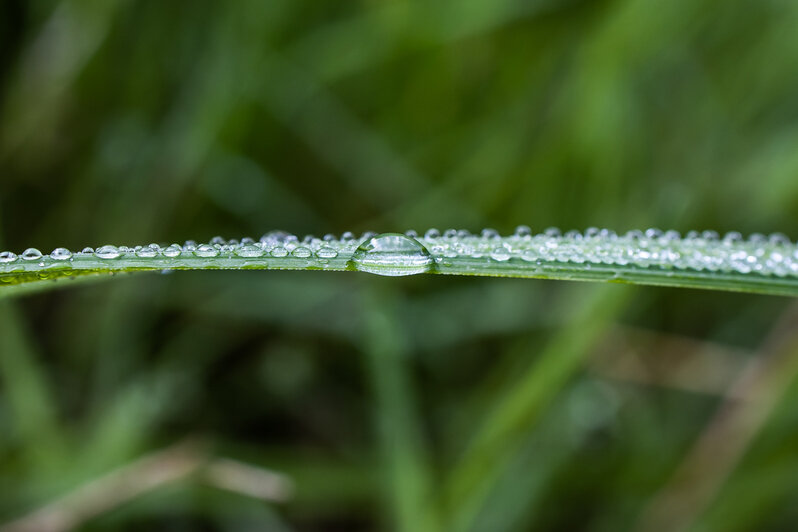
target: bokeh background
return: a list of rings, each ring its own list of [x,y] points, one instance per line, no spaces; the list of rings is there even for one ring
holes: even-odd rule
[[[290,272],[188,272],[136,276],[2,301],[0,313],[0,530],[370,530],[437,531],[795,530],[798,525],[798,318],[788,298],[669,289],[522,280],[436,277],[380,278],[358,273]],[[408,1],[6,0],[0,3],[0,248],[15,250],[197,240],[254,236],[276,228],[300,234],[494,227],[505,233],[522,223],[532,227],[705,230],[798,234],[798,3],[790,0],[483,0]]]

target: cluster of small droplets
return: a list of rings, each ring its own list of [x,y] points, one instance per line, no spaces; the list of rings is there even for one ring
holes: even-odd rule
[[[274,231],[264,235],[258,240],[247,238],[227,240],[221,237],[215,237],[206,243],[198,243],[190,240],[181,245],[176,243],[164,246],[153,243],[148,245],[131,247],[124,246],[104,245],[96,248],[86,247],[80,251],[74,252],[62,247],[54,249],[49,255],[45,255],[37,249],[29,248],[19,255],[9,251],[0,252],[0,264],[24,261],[35,261],[46,258],[56,262],[64,262],[76,259],[96,258],[105,261],[120,259],[143,259],[164,258],[171,259],[196,257],[205,259],[237,257],[247,259],[270,258],[287,258],[314,259],[322,263],[336,258],[340,255],[351,254],[356,249],[360,242],[375,235],[372,231],[358,236],[350,232],[343,233],[340,237],[330,234],[321,237],[307,236],[301,239],[295,235],[279,231]]]
[[[713,231],[697,232],[693,231],[683,236],[677,232],[654,229],[630,231],[620,235],[608,229],[590,228],[584,232],[572,231],[564,233],[553,227],[535,235],[528,226],[519,226],[513,235],[502,237],[493,229],[484,229],[479,236],[451,229],[443,232],[433,229],[426,232],[422,240],[434,256],[448,258],[465,257],[486,259],[499,262],[515,259],[535,263],[565,263],[616,266],[631,266],[669,270],[685,270],[768,275],[783,277],[798,276],[798,247],[782,234],[764,235],[754,234],[746,238],[734,231],[721,237]]]

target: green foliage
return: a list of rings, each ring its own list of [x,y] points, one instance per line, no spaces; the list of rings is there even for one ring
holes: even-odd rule
[[[10,0],[0,10],[0,250],[71,248],[70,260],[33,256],[0,263],[0,427],[0,524],[54,516],[83,530],[195,529],[374,530],[792,530],[798,518],[791,496],[796,490],[795,327],[791,300],[742,291],[795,295],[794,272],[745,268],[745,263],[785,265],[785,241],[731,241],[726,251],[745,253],[716,271],[663,263],[582,262],[530,255],[537,237],[514,239],[515,225],[629,229],[655,227],[798,236],[798,99],[798,3],[786,1],[654,0],[476,0],[355,2],[275,0],[139,2]],[[177,258],[163,255],[164,243],[223,235],[257,235],[277,227],[304,235],[429,227],[495,227],[504,238],[458,235],[467,249],[446,257],[455,240],[417,235],[433,261],[416,257],[411,269],[459,275],[419,275],[391,278],[310,271],[249,271],[264,268],[374,269],[352,261],[360,235],[332,256],[292,254],[248,257],[215,248]],[[134,246],[111,259],[78,254],[83,245],[161,242],[155,257]],[[512,276],[622,281],[724,289],[708,291],[614,284],[541,282]],[[390,253],[415,249],[394,241],[378,250],[377,273],[409,273]],[[171,275],[117,275],[131,270],[198,269]],[[134,494],[153,470],[175,476]],[[570,252],[593,254],[602,243],[582,240]],[[626,241],[613,249],[634,254],[644,248]]]

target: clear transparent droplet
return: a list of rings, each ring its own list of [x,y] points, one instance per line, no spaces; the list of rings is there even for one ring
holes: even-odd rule
[[[428,272],[433,266],[433,260],[428,250],[417,240],[398,233],[386,233],[371,238],[367,240],[357,248],[352,257],[352,262],[357,270],[387,276],[402,276]]]
[[[195,253],[198,257],[207,258],[215,257],[219,255],[219,251],[215,246],[208,244],[202,244],[196,247]]]
[[[293,256],[300,258],[309,258],[312,254],[311,250],[305,247],[299,247],[295,249],[294,249],[292,253]]]
[[[15,253],[8,251],[2,251],[4,252],[0,252],[0,263],[6,263],[15,261],[17,259],[17,255]]]
[[[338,253],[335,249],[328,247],[322,247],[315,253],[319,258],[326,259],[331,259],[337,257]]]
[[[104,259],[114,259],[120,257],[120,252],[118,248],[112,245],[105,245],[100,247],[95,251],[95,255],[99,258]]]
[[[68,260],[72,257],[72,252],[65,248],[56,248],[51,252],[50,257],[55,260],[61,260],[59,261]]]
[[[27,248],[21,255],[22,259],[30,261],[37,260],[41,259],[42,253],[38,249],[34,248]]]
[[[182,250],[181,246],[177,244],[172,244],[164,248],[162,252],[164,256],[171,258],[177,257],[181,254]]]
[[[263,256],[264,252],[262,247],[254,244],[244,244],[235,249],[235,255],[246,258],[252,258],[259,257]]]
[[[158,253],[158,249],[152,247],[152,246],[148,246],[136,250],[135,253],[136,256],[142,258],[152,258],[156,257]]]

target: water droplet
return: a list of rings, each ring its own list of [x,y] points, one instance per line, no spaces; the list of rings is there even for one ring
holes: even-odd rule
[[[246,244],[242,245],[235,249],[235,254],[238,256],[248,258],[260,257],[264,255],[264,251],[262,247],[254,244]]]
[[[219,236],[215,236],[210,240],[210,244],[214,244],[223,245],[227,243],[226,241],[223,237]]]
[[[312,254],[311,250],[305,247],[299,247],[295,249],[294,249],[292,253],[293,256],[300,258],[307,258],[311,256]]]
[[[105,245],[100,247],[96,250],[95,254],[98,258],[105,259],[114,259],[119,257],[120,255],[118,248],[112,245]]]
[[[299,239],[295,235],[288,233],[284,231],[272,231],[264,235],[260,239],[261,243],[272,245],[288,243],[289,242],[296,241]]]
[[[81,251],[81,253],[86,254],[92,254],[94,253],[94,249],[90,247],[84,247]]]
[[[425,239],[436,239],[440,237],[440,232],[438,229],[432,228],[428,230],[427,230],[424,236]]]
[[[496,239],[500,238],[500,234],[494,229],[490,228],[486,228],[482,230],[481,234],[482,238],[487,239]]]
[[[38,260],[42,257],[42,253],[38,249],[34,248],[28,248],[21,255],[22,259],[30,261]]]
[[[56,248],[51,252],[50,257],[55,260],[69,260],[72,256],[72,252],[65,248]]]
[[[285,248],[280,246],[275,248],[271,251],[272,256],[279,258],[286,257],[288,254],[288,250]]]
[[[157,247],[153,247],[153,245],[149,245],[151,246],[144,247],[136,250],[135,253],[137,257],[146,258],[152,258],[157,256],[159,250]]]
[[[433,260],[429,252],[419,241],[399,233],[385,233],[367,240],[356,249],[351,260],[357,270],[387,276],[400,276],[416,274],[426,272],[432,268]]]
[[[355,236],[353,232],[347,231],[343,233],[341,237],[341,241],[346,242],[355,240]]]
[[[162,254],[167,257],[172,258],[179,256],[182,252],[182,248],[178,244],[174,243],[163,249]]]
[[[315,254],[320,258],[325,259],[329,259],[337,257],[338,253],[335,249],[328,247],[321,247]]]
[[[219,250],[215,247],[209,244],[201,244],[196,248],[195,253],[198,257],[207,258],[215,257],[219,255]]]
[[[516,237],[528,237],[532,235],[532,231],[530,227],[525,225],[520,225],[518,226],[517,226],[514,233]]]
[[[5,263],[12,262],[17,259],[17,255],[15,253],[8,251],[2,251],[4,252],[0,252],[0,263]]]
[[[502,262],[510,259],[511,255],[508,249],[502,246],[493,249],[490,253],[490,257],[494,260]]]

